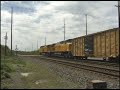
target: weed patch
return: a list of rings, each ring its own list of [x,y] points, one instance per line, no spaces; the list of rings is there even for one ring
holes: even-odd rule
[[[22,68],[26,65],[24,61],[22,60],[20,60],[22,59],[16,56],[11,56],[13,57],[7,56],[4,58],[2,58],[1,63],[1,80],[2,82],[1,83],[2,87],[0,88],[4,89],[8,89],[9,88],[8,84],[12,84],[13,83],[12,80],[8,80],[11,79],[11,73],[16,72],[19,68],[19,70],[24,69]]]

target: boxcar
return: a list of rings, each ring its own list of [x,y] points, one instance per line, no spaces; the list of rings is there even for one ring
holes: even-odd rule
[[[119,32],[118,28],[113,28],[115,29],[112,29],[104,31],[97,33],[94,34],[94,57],[99,57],[107,60],[111,60],[112,58],[112,60],[118,58],[119,56]]]
[[[83,36],[75,38],[72,41],[72,54],[75,58],[80,59],[87,59],[87,57],[101,58],[105,60],[113,60],[119,58],[119,32],[118,28],[113,28],[115,29],[112,29],[104,31],[91,34],[87,35],[88,36]]]
[[[86,35],[88,36],[83,36],[75,38],[72,40],[72,54],[74,58],[79,59],[87,59],[87,57],[92,56],[93,56],[93,35]]]

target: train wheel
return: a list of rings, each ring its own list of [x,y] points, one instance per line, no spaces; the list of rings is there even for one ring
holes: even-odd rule
[[[85,57],[85,60],[87,60],[87,57]]]
[[[103,58],[103,61],[106,61],[106,58]]]

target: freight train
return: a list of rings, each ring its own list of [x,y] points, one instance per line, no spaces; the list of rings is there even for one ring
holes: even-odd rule
[[[67,58],[84,59],[86,59],[90,57],[91,58],[101,58],[103,60],[110,61],[114,60],[115,62],[116,60],[119,61],[119,55],[120,57],[119,52],[119,28],[115,28],[111,29],[95,33],[83,36],[78,37],[64,41],[57,43],[49,45],[41,46],[39,50],[39,51],[41,55],[52,56],[61,56]]]

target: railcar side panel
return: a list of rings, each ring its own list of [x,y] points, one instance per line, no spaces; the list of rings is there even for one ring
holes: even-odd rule
[[[119,52],[119,43],[120,45],[119,36],[119,30],[117,30],[116,33],[116,56],[119,56],[120,55]]]
[[[109,30],[106,31],[102,32],[101,32],[94,34],[94,57],[100,57],[104,58],[111,57],[115,57],[119,55],[119,33],[117,32],[120,32],[116,29],[113,30],[113,29]]]
[[[106,57],[106,39],[105,41],[106,37],[105,39],[105,33],[101,33],[101,56]]]
[[[115,31],[111,31],[110,35],[111,33],[110,37],[111,36],[110,40],[111,38],[110,42],[111,40],[111,56],[116,56],[115,49],[116,46],[114,45],[116,45],[115,36],[116,38]]]
[[[81,37],[73,39],[72,44],[72,52],[73,56],[85,56],[84,51],[84,37]]]

